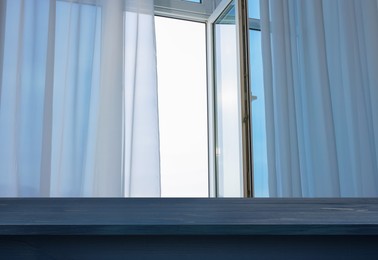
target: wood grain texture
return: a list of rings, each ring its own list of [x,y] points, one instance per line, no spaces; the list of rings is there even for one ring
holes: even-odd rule
[[[378,199],[140,199],[106,198],[1,198],[0,202],[0,235],[378,235]]]
[[[377,259],[378,251],[378,236],[162,236],[154,235],[152,236],[0,236],[0,259],[7,259],[92,259],[160,259],[164,260],[171,259],[196,259],[214,259],[218,260],[223,259],[237,260],[242,259],[276,259],[285,260],[304,259],[308,260],[363,259]]]

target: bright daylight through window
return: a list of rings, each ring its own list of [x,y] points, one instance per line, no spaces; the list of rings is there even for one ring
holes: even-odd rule
[[[160,132],[161,180],[161,197],[208,197],[208,150],[207,107],[206,64],[206,45],[205,24],[196,22],[161,17],[155,16],[157,52],[158,79],[159,116]]]
[[[212,49],[206,50],[206,44],[211,38],[206,39],[206,23],[156,16],[155,21],[157,50],[160,148],[161,170],[161,197],[208,197],[210,185],[209,181],[211,172],[209,169],[211,153],[216,154],[216,179],[214,196],[225,197],[243,197],[243,177],[240,130],[241,124],[239,111],[240,107],[240,93],[238,79],[238,70],[237,27],[235,3],[230,1],[228,7],[224,6],[216,20],[211,23],[213,30],[213,36]],[[259,24],[259,1],[249,1],[250,33],[250,66],[252,78],[251,86],[253,147],[256,151],[253,156],[255,180],[254,195],[259,197],[268,195],[266,149],[264,94],[262,74],[261,35]],[[213,71],[207,70],[207,52],[214,52],[214,66]],[[213,93],[215,116],[209,116],[209,109],[208,98],[209,93]],[[208,86],[207,77],[214,77],[216,86]],[[209,146],[211,139],[217,140],[215,149]],[[209,127],[212,119],[216,125],[213,133]],[[214,92],[208,91],[210,87],[214,87]]]
[[[262,56],[261,41],[260,16],[260,0],[249,0],[248,3],[249,27],[250,75],[252,110],[252,129],[253,151],[253,159],[254,167],[253,171],[254,197],[269,197],[268,178],[267,147],[266,132],[265,105]]]

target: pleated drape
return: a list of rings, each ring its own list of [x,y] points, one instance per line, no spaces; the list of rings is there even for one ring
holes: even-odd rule
[[[10,0],[0,1],[0,196],[160,196],[159,165],[159,148],[156,83],[156,58],[153,7],[153,0],[136,1],[132,0],[63,1],[39,0]],[[130,22],[129,16],[135,20]]]
[[[378,195],[378,13],[377,0],[289,0],[273,1],[261,1],[262,37],[266,107],[269,184],[270,196],[287,197],[365,197]]]

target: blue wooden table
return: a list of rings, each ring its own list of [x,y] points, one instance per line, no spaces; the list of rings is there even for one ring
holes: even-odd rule
[[[378,259],[378,199],[133,199],[111,198],[33,198],[11,199],[1,198],[0,203],[0,255],[7,259],[13,258],[80,259],[124,259],[128,257],[132,259],[247,259],[265,259]]]

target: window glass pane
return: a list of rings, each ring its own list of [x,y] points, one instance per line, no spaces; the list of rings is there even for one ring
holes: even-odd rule
[[[158,75],[158,87],[159,109],[161,170],[161,185],[162,197],[208,197],[208,149],[207,126],[207,102],[206,67],[206,47],[205,24],[161,17],[155,17],[156,29]]]
[[[265,105],[264,92],[262,62],[261,39],[261,31],[250,30],[249,37],[250,35],[250,70],[251,80],[252,102],[252,121],[253,143],[254,176],[254,197],[269,197],[268,182],[267,155],[266,135],[265,114]]]
[[[248,3],[248,8],[249,18],[260,19],[260,0],[249,0]]]
[[[216,151],[218,186],[218,196],[223,197],[242,197],[242,179],[241,156],[240,101],[240,96],[238,84],[238,71],[237,44],[235,18],[235,8],[233,2],[230,6],[215,24],[215,45],[216,99],[216,139]]]

